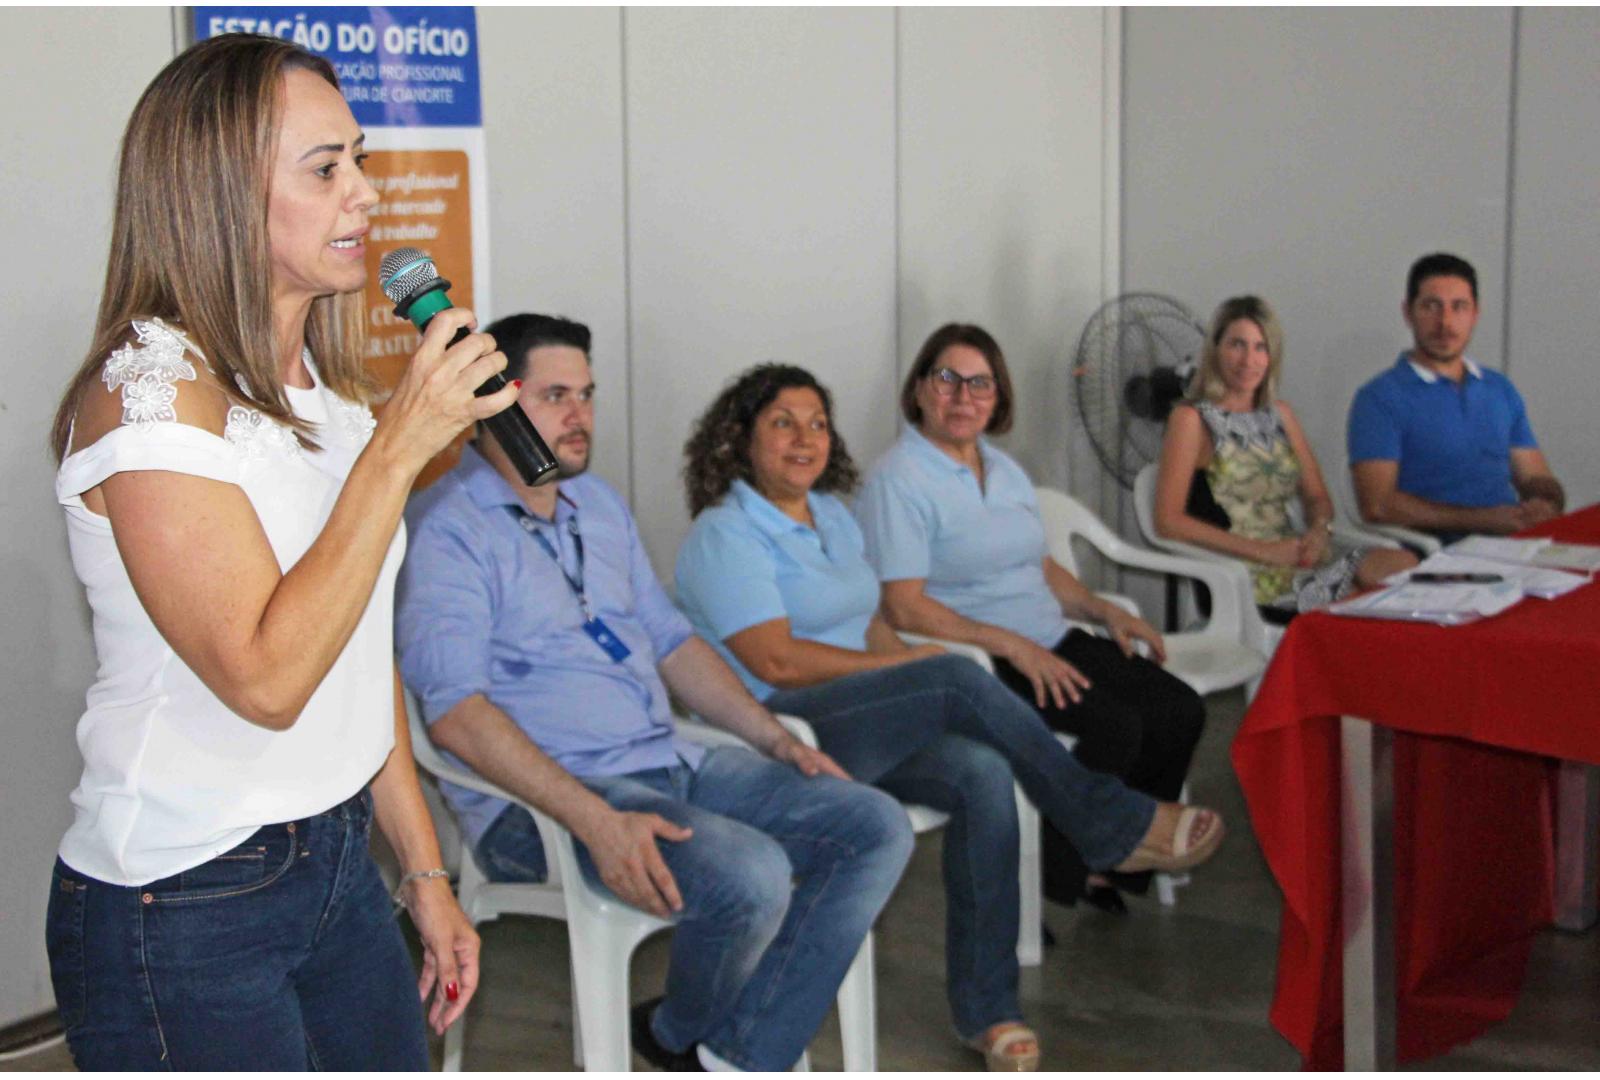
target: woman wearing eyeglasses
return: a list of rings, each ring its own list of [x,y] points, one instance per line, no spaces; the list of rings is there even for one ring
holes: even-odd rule
[[[977,645],[993,656],[997,676],[1033,705],[1051,728],[1077,736],[1076,756],[1087,767],[1122,778],[1131,787],[1166,801],[1178,798],[1204,723],[1204,706],[1197,693],[1161,668],[1163,639],[1147,622],[1098,597],[1049,556],[1032,483],[1020,465],[984,437],[1010,430],[1015,399],[1001,348],[981,326],[949,323],[935,331],[920,349],[903,386],[900,405],[909,425],[899,441],[871,469],[855,508],[869,559],[881,583],[884,614],[894,629]],[[1091,875],[1072,843],[1046,823],[1044,842],[1046,895],[1068,905],[1081,897],[1105,911],[1126,911],[1117,888],[1145,891],[1149,875]],[[1190,843],[1202,843],[1207,824],[1196,818]],[[1145,642],[1154,661],[1135,655],[1137,643]],[[1104,627],[1109,637],[1090,632],[1090,625]]]
[[[726,387],[698,421],[686,448],[685,478],[693,524],[676,561],[677,598],[694,626],[729,662],[755,697],[771,711],[809,720],[822,748],[857,780],[950,815],[944,843],[947,990],[957,1033],[996,1071],[1034,1070],[1040,1058],[1038,1037],[1023,1021],[1018,998],[1018,827],[1013,785],[1018,783],[1044,816],[1074,836],[1092,865],[1128,869],[1198,865],[1214,851],[1224,828],[1215,812],[1158,802],[1084,766],[1061,746],[1031,708],[970,660],[902,641],[880,618],[878,581],[864,557],[860,532],[841,498],[854,488],[857,471],[833,425],[831,395],[808,371],[788,365],[765,364],[746,371]]]

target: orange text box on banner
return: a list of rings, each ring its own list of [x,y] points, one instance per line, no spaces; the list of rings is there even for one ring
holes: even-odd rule
[[[464,150],[447,149],[372,150],[366,163],[366,175],[380,195],[380,201],[370,213],[371,228],[366,242],[368,279],[365,295],[368,330],[368,369],[386,389],[396,385],[418,343],[418,333],[409,321],[393,315],[393,303],[381,293],[377,270],[382,256],[400,247],[415,247],[431,255],[440,275],[451,282],[450,297],[456,306],[471,308],[474,302],[469,158]],[[416,484],[420,489],[453,466],[468,432],[424,469]]]

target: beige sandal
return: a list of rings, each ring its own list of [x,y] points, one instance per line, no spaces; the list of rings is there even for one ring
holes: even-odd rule
[[[984,1056],[988,1071],[1037,1071],[1040,1057],[1038,1037],[1032,1029],[1018,1021],[1003,1025],[994,1025],[1002,1029],[991,1037],[992,1028],[968,1041],[966,1045]],[[1030,1041],[1033,1045],[1031,1050],[1012,1053],[1013,1048]]]
[[[1115,868],[1119,873],[1135,873],[1150,870],[1169,872],[1185,870],[1205,862],[1216,852],[1226,832],[1221,816],[1214,811],[1203,807],[1184,806],[1179,814],[1170,852],[1141,843],[1130,856]],[[1190,842],[1194,824],[1203,815],[1209,816],[1213,822],[1198,843],[1191,847]]]

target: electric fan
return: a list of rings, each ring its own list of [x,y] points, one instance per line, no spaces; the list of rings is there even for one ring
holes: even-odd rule
[[[1126,489],[1130,489],[1140,468],[1158,457],[1168,414],[1182,397],[1199,361],[1205,331],[1193,314],[1174,298],[1152,293],[1128,293],[1106,302],[1090,317],[1079,338],[1072,366],[1078,409],[1087,437],[1104,468]]]

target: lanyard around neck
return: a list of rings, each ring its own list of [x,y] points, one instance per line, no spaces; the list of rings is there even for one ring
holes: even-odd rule
[[[544,533],[539,520],[522,508],[511,506],[511,510],[517,517],[523,528],[539,545],[551,559],[579,604],[586,621],[592,620],[593,616],[586,594],[584,576],[585,551],[576,516],[568,517],[567,530],[573,541],[577,564],[577,576],[569,573],[556,547]]]

